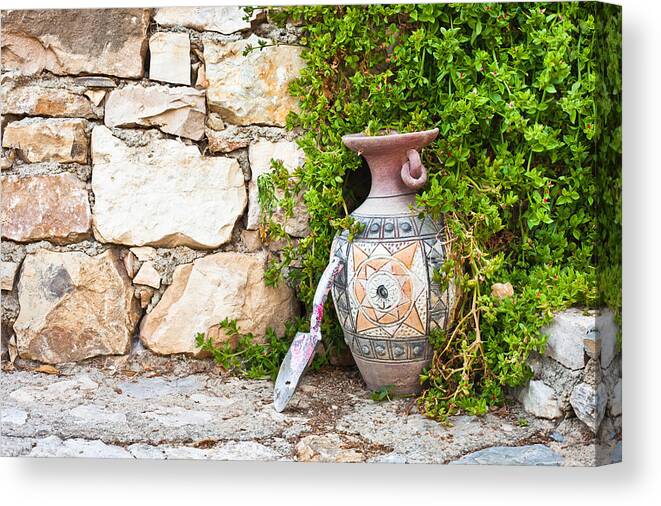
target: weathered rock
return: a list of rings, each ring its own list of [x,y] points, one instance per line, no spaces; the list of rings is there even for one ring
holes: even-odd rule
[[[0,155],[0,170],[4,171],[5,170],[11,169],[15,160],[15,150],[8,149]]]
[[[18,271],[19,264],[15,262],[8,262],[2,261],[0,264],[0,286],[1,290],[12,291],[17,269]]]
[[[249,29],[251,25],[249,20],[244,19],[247,15],[243,8],[239,6],[222,6],[220,7],[169,7],[157,9],[154,19],[158,25],[169,27],[176,26],[183,26],[200,31],[213,31],[229,35],[236,32]],[[251,20],[256,18],[259,11],[254,11],[250,17]]]
[[[552,419],[561,417],[563,413],[561,411],[557,396],[554,390],[542,381],[536,380],[531,380],[528,385],[521,390],[518,397],[524,408],[528,412],[538,417]]]
[[[252,252],[262,249],[263,245],[261,240],[259,236],[259,232],[255,230],[241,230],[241,240],[247,251]]]
[[[255,441],[233,441],[225,444],[220,447],[214,448],[210,453],[209,458],[216,460],[226,460],[243,461],[247,460],[254,461],[272,461],[281,459],[282,455],[273,449]]]
[[[541,356],[535,353],[530,356],[527,363],[534,372],[534,379],[539,380],[547,385],[552,387],[555,392],[558,402],[559,407],[563,412],[567,412],[571,410],[570,397],[575,385],[582,381],[583,370],[574,370],[567,368],[552,358],[545,356]]]
[[[613,312],[608,309],[602,309],[596,318],[596,325],[601,343],[601,367],[606,368],[610,365],[617,352],[617,336],[619,331]]]
[[[104,123],[110,127],[120,126],[124,127],[137,125],[144,126],[155,126],[167,133],[196,140],[201,139],[204,135],[205,112],[206,110],[204,93],[193,88],[181,87],[174,88],[162,85],[157,85],[146,87],[139,85],[128,85],[122,88],[111,91],[106,100]]]
[[[25,161],[33,163],[40,162],[72,162],[87,163],[88,140],[85,130],[86,123],[83,119],[37,118],[25,118],[21,120],[9,123],[5,128],[2,143],[3,147],[17,149],[19,154]]]
[[[140,266],[137,258],[130,250],[123,255],[123,261],[127,274],[130,278],[134,278]]]
[[[180,141],[168,139],[152,139],[148,146],[132,147],[116,137],[104,126],[94,127],[92,135],[92,154],[93,162],[92,187],[95,196],[93,233],[99,241],[139,246],[148,245],[171,247],[181,245],[197,248],[215,248],[229,241],[236,220],[241,216],[247,200],[242,172],[237,160],[220,157],[203,157],[196,146],[187,146]]]
[[[571,369],[582,369],[585,365],[584,339],[595,327],[595,316],[593,312],[586,315],[579,309],[571,308],[556,315],[550,325],[543,328],[542,333],[548,335],[547,345],[545,354]]]
[[[149,39],[150,59],[149,78],[153,80],[162,81],[177,84],[191,85],[190,41],[188,33],[170,32],[156,32]]]
[[[615,385],[611,393],[609,400],[610,409],[609,409],[611,416],[617,416],[622,414],[622,382],[620,378]]]
[[[586,383],[579,383],[573,390],[570,400],[572,406],[577,417],[591,429],[593,433],[597,432],[605,413],[608,396],[608,392],[603,384],[599,384],[596,388]]]
[[[323,435],[312,435],[304,437],[297,443],[295,448],[297,460],[305,462],[329,462],[348,463],[365,462],[365,457],[363,453],[351,448],[344,448],[344,443],[338,434],[332,433]]]
[[[106,91],[101,89],[102,90],[96,89],[87,90],[84,94],[95,106],[99,106],[102,102],[106,95]]]
[[[90,458],[132,458],[132,455],[125,449],[120,446],[109,445],[100,440],[89,441],[81,439],[72,439],[64,441],[57,436],[48,436],[38,440],[36,445],[29,453],[29,457],[65,457],[69,458],[73,457]]]
[[[130,248],[131,253],[135,255],[140,262],[144,262],[156,259],[157,254],[155,248],[147,246],[143,246],[141,247],[136,247]]]
[[[128,353],[132,336],[140,314],[138,304],[133,295],[133,288],[116,251],[109,250],[93,258],[81,252],[54,252],[41,249],[25,257],[18,286],[18,294],[21,310],[14,325],[20,357],[51,363],[78,361],[97,355]]]
[[[10,114],[32,116],[67,117],[92,118],[98,118],[102,116],[102,111],[96,108],[94,104],[82,93],[77,93],[69,89],[39,84],[27,84],[15,85],[3,83],[0,89],[0,98],[2,105],[2,111],[4,115]]]
[[[534,444],[534,445],[515,447],[495,447],[487,448],[467,455],[449,464],[469,464],[492,465],[517,465],[536,466],[540,465],[551,466],[559,466],[563,464],[563,460],[561,456],[546,446],[541,444]]]
[[[270,142],[265,140],[261,140],[249,146],[249,159],[252,176],[249,186],[249,203],[247,225],[247,230],[254,230],[258,228],[260,217],[259,194],[257,181],[260,176],[272,171],[271,160],[280,160],[290,173],[305,162],[305,154],[294,141],[288,141]],[[284,222],[285,231],[289,234],[296,237],[303,237],[309,233],[309,218],[305,206],[302,201],[302,196],[299,196],[293,216],[285,219],[283,211],[279,210],[275,213],[275,219],[280,223]]]
[[[202,332],[218,341],[226,340],[227,336],[217,326],[224,318],[235,319],[242,333],[251,333],[258,339],[262,339],[269,326],[279,333],[283,331],[285,322],[296,314],[293,292],[282,284],[275,288],[267,287],[264,281],[266,255],[223,252],[201,258],[192,263],[178,266],[175,271],[172,282],[157,305],[141,322],[140,337],[145,346],[157,353],[164,354],[200,352],[195,343],[195,333]]]
[[[135,277],[133,279],[133,283],[137,285],[142,285],[149,286],[156,289],[160,288],[161,278],[160,274],[154,267],[153,263],[149,262],[143,263]]]
[[[594,358],[590,358],[587,363],[583,371],[582,382],[586,383],[592,386],[592,387],[596,387],[599,383],[603,381],[604,377],[603,372],[599,364],[599,360]]]
[[[491,288],[491,295],[499,299],[502,299],[513,296],[513,286],[508,282],[506,283],[494,283]]]
[[[195,84],[194,84],[197,89],[206,89],[208,86],[208,81],[206,77],[206,72],[205,67],[203,63],[198,62],[196,69],[196,75]]]
[[[222,118],[216,113],[208,113],[207,118],[206,124],[211,130],[212,134],[216,132],[212,131],[220,131],[225,130],[226,126],[222,120]],[[209,134],[206,135],[209,137]]]
[[[34,74],[46,70],[59,75],[73,75],[85,73],[111,75],[128,78],[138,78],[143,76],[143,61],[147,47],[146,35],[150,20],[150,9],[72,9],[68,10],[10,10],[2,12],[2,60],[4,69],[17,71],[23,74]]]
[[[0,421],[4,427],[5,424],[18,425],[24,425],[27,420],[27,412],[19,408],[11,408],[7,410],[3,410],[0,414]]]
[[[238,125],[259,124],[285,126],[287,114],[298,107],[298,101],[289,94],[288,87],[291,80],[297,78],[304,64],[300,56],[301,47],[280,45],[256,49],[244,57],[243,52],[249,44],[255,48],[259,43],[259,39],[253,34],[250,38],[234,42],[221,43],[214,41],[206,41],[204,45],[204,56],[206,67],[206,74],[209,85],[207,92],[208,105],[211,110],[220,114],[224,121]]]
[[[599,334],[595,326],[595,328],[587,333],[583,340],[584,347],[585,353],[587,353],[590,358],[594,358],[598,359],[600,355],[601,347],[601,340]]]
[[[140,286],[136,288],[135,295],[139,299],[141,308],[144,309],[148,307],[154,294],[154,289],[150,287],[146,286]]]
[[[61,244],[80,241],[91,234],[91,215],[86,184],[71,173],[59,173],[61,174],[28,176],[3,176],[2,181],[2,237],[19,242],[43,240]]]

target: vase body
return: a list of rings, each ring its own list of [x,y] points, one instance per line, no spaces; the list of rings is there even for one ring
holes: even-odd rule
[[[386,387],[398,395],[417,393],[420,389],[419,375],[430,363],[433,353],[428,339],[431,329],[446,327],[452,303],[452,286],[443,291],[433,279],[433,272],[441,267],[446,257],[446,239],[443,220],[433,220],[415,208],[415,192],[402,181],[402,166],[406,163],[408,150],[420,149],[436,137],[437,131],[398,134],[376,137],[346,136],[343,140],[347,146],[366,157],[372,174],[372,186],[368,199],[351,215],[364,225],[362,230],[349,242],[347,230],[337,235],[333,241],[331,256],[338,256],[345,266],[333,282],[332,295],[345,340],[369,389],[376,390]]]

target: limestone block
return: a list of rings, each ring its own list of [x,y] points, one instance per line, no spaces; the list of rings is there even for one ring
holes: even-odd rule
[[[139,262],[136,256],[130,251],[123,254],[123,261],[127,274],[131,279],[135,277],[139,268]]]
[[[259,124],[281,126],[285,126],[287,114],[298,107],[297,99],[291,96],[288,90],[289,83],[298,76],[305,63],[300,56],[301,48],[283,45],[271,46],[251,51],[247,56],[242,54],[248,45],[258,47],[260,38],[253,35],[247,39],[233,42],[204,41],[204,56],[208,83],[207,98],[210,110],[219,113],[224,121],[239,125]],[[271,40],[265,43],[272,44]]]
[[[338,434],[330,433],[322,435],[312,435],[303,437],[296,445],[295,449],[296,453],[296,460],[304,462],[331,462],[348,463],[363,462],[367,459],[362,452],[350,447],[344,447],[342,440]]]
[[[236,159],[202,156],[196,146],[188,146],[178,140],[153,138],[144,146],[132,146],[116,137],[105,126],[96,126],[92,134],[92,155],[93,161],[92,186],[95,196],[93,228],[95,236],[101,242],[140,246],[148,245],[170,247],[181,245],[203,249],[215,248],[229,241],[236,221],[241,216],[247,200],[242,171]]]
[[[132,253],[137,257],[138,261],[143,262],[154,260],[157,256],[156,249],[148,246],[144,246],[140,247],[136,247],[130,248],[131,253]]]
[[[91,214],[86,184],[70,172],[50,175],[20,176],[2,176],[2,237],[19,242],[26,242],[44,240],[60,244],[76,242],[89,236],[91,231]]]
[[[543,418],[552,419],[562,417],[562,413],[557,396],[554,390],[542,381],[536,380],[531,380],[528,385],[521,390],[518,397],[525,410],[535,416]]]
[[[197,354],[199,350],[195,343],[195,335],[201,331],[219,342],[228,339],[217,326],[224,318],[235,319],[242,333],[251,333],[258,339],[262,339],[268,327],[273,327],[279,333],[283,332],[285,322],[296,314],[296,304],[292,290],[283,284],[276,287],[267,287],[264,280],[266,258],[264,254],[245,254],[230,252],[221,252],[198,259],[192,263],[178,266],[174,271],[173,280],[154,309],[141,321],[140,338],[146,347],[157,353],[163,354],[186,353]]]
[[[178,26],[182,26],[200,31],[213,31],[229,35],[236,32],[249,29],[250,27],[250,20],[255,19],[259,11],[257,10],[252,13],[249,21],[244,19],[247,15],[243,8],[239,6],[223,6],[219,7],[169,7],[157,9],[154,19],[158,25],[169,27]]]
[[[579,383],[574,389],[571,396],[570,401],[576,415],[580,420],[588,426],[593,433],[596,433],[603,419],[607,405],[608,393],[602,382],[596,388],[586,383]]]
[[[1,290],[9,291],[13,289],[14,280],[19,266],[19,264],[15,262],[10,262],[2,261],[0,264],[0,284]]]
[[[162,81],[177,84],[191,85],[190,41],[188,33],[170,32],[156,32],[149,39],[150,59],[149,77],[153,80]]]
[[[135,277],[133,279],[133,283],[137,285],[143,285],[151,287],[156,289],[160,288],[161,278],[160,274],[155,268],[152,262],[143,263]]]
[[[31,163],[45,162],[80,163],[86,163],[89,142],[86,133],[86,121],[81,119],[39,118],[26,118],[9,123],[5,128],[2,143],[3,147],[16,149],[20,157]]]
[[[547,446],[540,444],[531,445],[514,447],[491,447],[480,450],[464,456],[457,460],[449,463],[453,465],[459,464],[480,465],[506,465],[543,466],[559,466],[563,464],[563,457]]]
[[[610,365],[617,352],[617,339],[618,329],[613,312],[608,309],[602,309],[596,318],[596,325],[601,343],[601,367],[606,368]]]
[[[106,91],[101,89],[93,89],[85,91],[84,94],[94,105],[99,106],[103,101],[106,95]]]
[[[0,95],[2,106],[2,114],[33,116],[64,117],[93,118],[98,118],[102,116],[102,111],[94,106],[99,104],[94,103],[82,93],[78,93],[70,89],[36,83],[25,84],[3,83],[0,87]]]
[[[586,363],[585,359],[584,342],[585,337],[592,332],[595,327],[595,316],[593,312],[586,315],[579,309],[571,308],[556,315],[551,323],[542,329],[542,333],[548,336],[545,354],[554,359],[566,367],[576,370],[584,367]]]
[[[204,92],[186,87],[173,87],[158,85],[146,87],[139,85],[128,85],[122,88],[111,91],[106,99],[104,123],[109,127],[128,127],[136,125],[143,126],[154,126],[167,133],[199,141],[204,135],[206,106]]]
[[[143,63],[147,48],[147,31],[150,20],[150,9],[45,9],[41,10],[8,10],[2,12],[2,28],[1,55],[4,68],[28,75],[35,74],[45,70],[59,75],[98,74],[129,78],[140,78],[143,74]]]
[[[140,315],[138,302],[133,296],[133,288],[117,252],[110,249],[97,256],[91,257],[81,252],[54,252],[41,249],[25,257],[18,285],[20,312],[14,324],[19,355],[24,358],[50,363],[57,363],[77,361],[98,355],[120,354],[129,352],[131,339]]]

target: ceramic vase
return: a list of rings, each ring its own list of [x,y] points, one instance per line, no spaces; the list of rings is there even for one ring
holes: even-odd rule
[[[452,286],[443,291],[433,280],[433,274],[445,261],[447,244],[443,220],[433,220],[415,208],[416,193],[427,181],[426,170],[420,161],[419,150],[433,141],[438,134],[438,129],[420,132],[371,136],[356,134],[342,137],[343,144],[366,159],[372,176],[370,193],[365,202],[351,214],[365,227],[349,241],[347,231],[335,236],[330,255],[339,257],[344,267],[332,284],[332,297],[346,342],[369,389],[376,390],[386,387],[393,393],[401,395],[417,393],[420,389],[419,373],[431,362],[433,353],[428,338],[432,328],[445,328],[452,303]]]

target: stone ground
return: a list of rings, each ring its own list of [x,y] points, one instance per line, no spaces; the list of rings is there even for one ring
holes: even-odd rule
[[[2,456],[247,460],[346,462],[574,465],[592,465],[616,460],[622,448],[613,441],[596,453],[592,434],[567,420],[559,424],[527,415],[516,404],[495,411],[483,417],[455,416],[449,428],[419,415],[411,399],[375,403],[355,370],[331,368],[307,375],[287,410],[279,414],[272,408],[272,382],[241,379],[227,375],[209,361],[180,358],[164,360],[145,353],[135,358],[122,357],[92,360],[83,365],[72,365],[55,369],[31,363],[5,364],[1,376]]]

